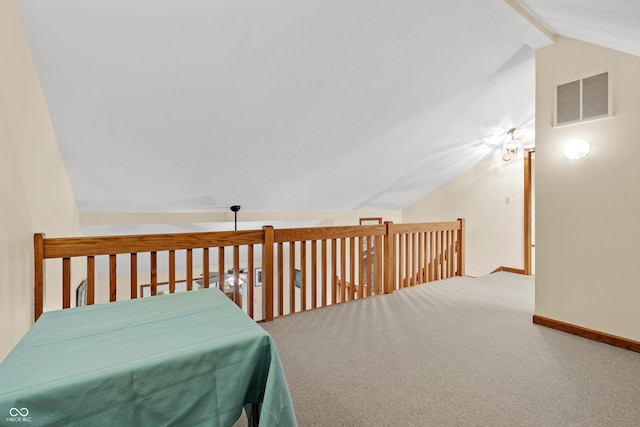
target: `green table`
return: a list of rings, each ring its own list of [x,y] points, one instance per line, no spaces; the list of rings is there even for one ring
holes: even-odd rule
[[[244,406],[256,405],[260,426],[295,426],[296,422],[286,381],[275,346],[270,336],[216,288],[63,310],[44,313],[32,328],[0,365],[0,425],[102,426],[230,426],[238,419]]]

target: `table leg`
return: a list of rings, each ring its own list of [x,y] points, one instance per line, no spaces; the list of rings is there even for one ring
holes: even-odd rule
[[[252,406],[253,419],[252,421],[253,427],[258,427],[259,423],[259,413],[258,406],[259,408],[259,403],[254,403]]]

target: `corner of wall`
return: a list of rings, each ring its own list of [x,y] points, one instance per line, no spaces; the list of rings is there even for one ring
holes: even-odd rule
[[[402,212],[402,220],[406,222],[433,221],[443,221],[459,218],[466,218],[466,270],[468,275],[479,276],[491,273],[496,267],[505,266],[523,269],[524,230],[523,226],[524,198],[524,178],[522,154],[508,162],[502,161],[502,153],[497,150],[474,167],[410,206]]]
[[[0,2],[0,54],[3,58],[3,65],[0,69],[0,173],[0,283],[0,322],[3,326],[0,332],[0,360],[2,360],[33,324],[33,233],[38,232],[72,235],[79,233],[79,215],[71,187],[59,151],[55,135],[17,4],[11,0]]]

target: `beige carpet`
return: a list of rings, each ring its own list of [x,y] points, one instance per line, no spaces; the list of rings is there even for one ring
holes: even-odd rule
[[[534,297],[534,278],[502,272],[479,278],[454,278],[380,296],[281,318],[261,325],[274,337],[285,370],[299,426],[640,426],[640,354],[624,350],[532,324]]]

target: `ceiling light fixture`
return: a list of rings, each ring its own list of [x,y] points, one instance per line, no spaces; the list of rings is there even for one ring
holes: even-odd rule
[[[508,161],[512,159],[518,153],[520,149],[523,149],[523,145],[521,141],[515,138],[515,134],[516,128],[512,128],[506,132],[509,136],[507,141],[503,147],[504,152],[503,157],[503,161]]]

